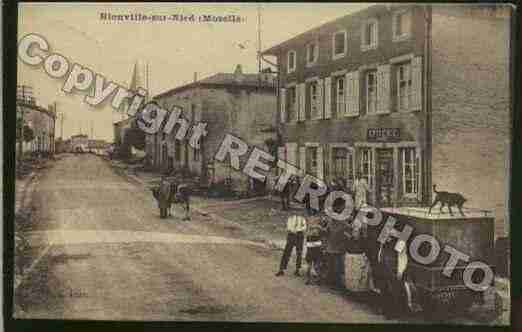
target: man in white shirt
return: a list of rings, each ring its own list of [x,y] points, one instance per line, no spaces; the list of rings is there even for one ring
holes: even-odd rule
[[[276,276],[282,276],[287,267],[290,256],[294,247],[296,248],[296,268],[295,275],[299,277],[300,272],[304,239],[304,234],[306,230],[307,226],[306,219],[302,215],[294,214],[288,218],[287,223],[287,238],[285,247],[283,255],[281,259],[279,271],[277,272]]]

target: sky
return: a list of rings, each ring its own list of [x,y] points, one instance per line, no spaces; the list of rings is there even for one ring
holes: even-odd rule
[[[257,3],[239,3],[221,4],[191,3],[19,3],[18,40],[28,33],[38,33],[48,41],[51,51],[59,53],[66,57],[71,64],[78,63],[125,87],[129,86],[134,65],[137,61],[142,64],[149,62],[149,91],[152,96],[192,81],[195,73],[201,78],[220,72],[233,72],[237,64],[241,64],[244,72],[254,74],[257,70]],[[122,118],[109,105],[94,108],[83,101],[86,91],[67,94],[61,91],[66,77],[57,79],[47,75],[42,66],[31,67],[18,60],[18,84],[31,85],[38,103],[44,106],[56,102],[58,112],[64,114],[63,133],[65,138],[81,132],[97,139],[113,140],[113,123]],[[372,4],[312,3],[261,3],[261,49],[266,49],[316,26],[367,7]],[[162,22],[104,21],[99,18],[101,13],[121,14],[168,15],[175,14],[192,15],[239,15],[242,19],[241,23],[193,23],[168,21]],[[60,136],[62,128],[58,121],[55,133]],[[245,48],[238,47],[238,43],[243,44]]]

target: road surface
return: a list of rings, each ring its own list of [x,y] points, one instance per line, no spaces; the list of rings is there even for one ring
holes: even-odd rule
[[[260,321],[311,322],[391,322],[368,305],[319,286],[306,286],[302,277],[288,276],[274,277],[281,252],[268,249],[203,216],[194,214],[191,221],[181,221],[181,210],[176,217],[165,220],[159,218],[159,211],[154,207],[151,194],[139,185],[114,172],[109,163],[94,155],[67,155],[41,175],[34,198],[35,217],[28,227],[27,238],[36,249],[31,266],[15,291],[15,317],[41,319],[154,320]],[[288,271],[293,272],[293,260]]]

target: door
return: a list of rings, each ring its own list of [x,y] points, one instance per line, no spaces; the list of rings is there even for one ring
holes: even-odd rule
[[[376,198],[378,207],[387,207],[392,206],[393,178],[394,180],[393,155],[393,149],[377,149],[376,179]]]

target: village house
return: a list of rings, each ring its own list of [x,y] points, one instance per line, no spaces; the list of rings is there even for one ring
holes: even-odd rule
[[[200,149],[194,149],[188,144],[188,140],[180,141],[174,138],[179,125],[168,135],[161,133],[146,136],[146,152],[150,162],[155,168],[166,172],[177,169],[185,169],[200,177],[202,183],[207,184],[225,181],[231,183],[233,190],[242,191],[246,190],[248,182],[246,176],[232,169],[228,163],[214,162],[214,156],[225,135],[229,133],[241,138],[251,146],[256,146],[268,151],[272,142],[276,139],[276,132],[274,125],[277,120],[276,88],[274,75],[268,73],[258,74],[251,74],[243,73],[240,64],[233,73],[218,73],[209,77],[199,80],[195,77],[193,82],[162,93],[153,98],[163,109],[170,110],[174,105],[182,107],[184,117],[191,123],[203,122],[207,124],[206,130],[208,134],[200,141]]]
[[[496,236],[503,236],[508,224],[508,200],[507,187],[509,183],[511,85],[510,80],[510,6],[439,5],[377,5],[314,28],[261,53],[265,58],[276,57],[279,75],[278,108],[278,123],[284,146],[279,151],[279,157],[324,180],[344,179],[350,187],[358,171],[370,184],[370,203],[378,207],[428,205],[433,200],[433,184],[440,190],[462,193],[467,199],[466,207],[495,210]]]
[[[29,142],[25,138],[22,145],[23,153],[30,153],[50,154],[54,153],[55,147],[55,127],[56,115],[52,107],[46,108],[39,106],[35,103],[22,103],[17,104],[17,116],[21,116],[23,112],[23,117],[24,127],[31,132]],[[18,152],[20,142],[18,140],[16,148]],[[27,136],[26,132],[23,136]]]

